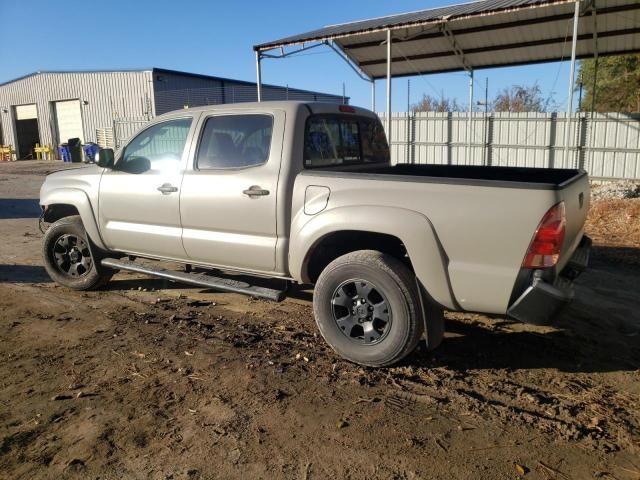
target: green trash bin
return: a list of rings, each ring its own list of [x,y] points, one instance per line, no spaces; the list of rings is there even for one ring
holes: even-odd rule
[[[72,138],[68,140],[68,147],[72,163],[78,163],[82,162],[82,146],[80,138]]]

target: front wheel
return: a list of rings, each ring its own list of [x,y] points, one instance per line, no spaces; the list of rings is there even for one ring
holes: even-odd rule
[[[378,251],[364,250],[344,255],[333,261],[323,270],[316,284],[313,301],[315,318],[321,334],[330,346],[341,356],[358,364],[376,367],[388,366],[398,362],[414,350],[424,331],[424,321],[420,295],[413,273],[400,261],[394,257]]]
[[[42,252],[45,268],[52,280],[61,285],[76,290],[89,290],[98,288],[108,282],[112,275],[112,271],[101,271],[96,265],[90,249],[88,237],[79,216],[69,216],[61,219],[52,224],[44,235]]]

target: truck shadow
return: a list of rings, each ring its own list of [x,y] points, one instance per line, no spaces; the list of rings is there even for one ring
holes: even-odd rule
[[[406,363],[427,368],[443,366],[459,371],[498,369],[505,370],[555,369],[566,372],[584,373],[640,370],[640,335],[636,332],[611,334],[603,341],[603,332],[578,330],[557,330],[546,333],[527,331],[510,331],[508,327],[492,329],[458,320],[448,320],[447,325],[447,338],[435,352],[426,355],[422,348],[408,358]]]
[[[21,283],[41,283],[52,282],[44,267],[35,265],[14,265],[0,264],[0,282]]]
[[[11,219],[28,219],[39,218],[41,211],[38,199],[24,199],[0,198],[0,220]]]
[[[450,314],[446,325],[447,337],[441,347],[426,357],[456,370],[511,369],[526,369],[549,368],[570,372],[640,371],[640,290],[637,285],[640,274],[640,249],[629,247],[610,247],[598,246],[593,249],[590,268],[576,281],[576,299],[557,318],[553,328],[525,326],[497,316],[487,322],[487,317],[470,314]],[[423,354],[410,357],[410,363],[433,367]]]

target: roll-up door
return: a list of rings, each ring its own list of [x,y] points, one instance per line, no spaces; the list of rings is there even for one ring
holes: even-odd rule
[[[59,101],[55,102],[56,122],[58,130],[59,138],[60,143],[65,143],[71,138],[80,138],[83,143],[84,141],[82,123],[82,119],[79,100],[69,100],[67,101]]]

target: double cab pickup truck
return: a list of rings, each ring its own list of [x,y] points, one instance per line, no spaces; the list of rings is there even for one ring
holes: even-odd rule
[[[95,289],[106,283],[117,270],[131,270],[204,287],[280,300],[292,284],[314,285],[313,310],[317,325],[326,342],[342,357],[367,366],[387,366],[402,360],[424,338],[429,349],[437,347],[444,335],[443,309],[506,315],[523,322],[546,325],[573,296],[572,281],[586,268],[591,242],[582,232],[590,202],[589,181],[583,170],[473,166],[392,164],[384,129],[374,112],[346,105],[286,101],[211,106],[172,112],[155,118],[117,151],[102,149],[95,165],[53,173],[46,178],[41,190],[42,221],[48,225],[43,243],[44,266],[53,280],[71,289]],[[184,268],[161,267],[168,262],[182,264]]]

